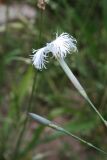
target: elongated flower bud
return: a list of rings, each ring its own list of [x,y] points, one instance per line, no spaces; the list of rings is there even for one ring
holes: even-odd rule
[[[39,123],[44,125],[48,125],[52,122],[46,119],[45,118],[33,113],[29,113],[30,116]]]

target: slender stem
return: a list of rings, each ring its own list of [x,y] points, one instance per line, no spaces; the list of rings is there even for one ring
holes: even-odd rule
[[[99,116],[100,118],[104,123],[107,128],[107,122],[100,113],[93,104],[89,98],[87,100],[91,106]]]
[[[19,135],[16,145],[13,155],[12,160],[16,159],[15,160],[18,158],[18,154],[20,146],[22,142],[22,139],[24,135],[26,126],[28,121],[28,116],[26,116],[25,120],[24,120],[22,129]],[[34,78],[32,88],[30,97],[27,109],[27,114],[25,115],[27,115],[29,111],[30,111],[32,106],[31,103],[32,101],[35,88],[35,86],[36,86],[38,85],[34,85],[38,82],[38,78],[35,73]]]
[[[73,137],[74,138],[79,141],[97,150],[98,151],[99,151],[107,155],[107,152],[106,152],[99,148],[95,146],[91,143],[85,140],[84,140],[81,138],[71,133],[63,128],[58,126],[53,123],[49,123],[51,124],[48,124],[48,126],[56,130],[66,134]]]
[[[79,82],[70,69],[66,63],[62,58],[58,58],[57,60],[58,60],[61,66],[66,74],[70,80],[74,85],[79,92],[87,101],[98,115],[105,125],[107,128],[107,122],[100,113],[97,109],[93,104],[87,95],[85,91]]]
[[[2,127],[0,127],[0,158],[3,159],[4,159],[4,154],[6,149],[7,143],[6,143],[9,137],[9,132],[7,135],[7,128],[11,127],[8,125],[10,124],[6,124],[8,123],[4,120],[2,123]],[[4,38],[5,42],[6,42],[8,38],[8,27],[9,13],[9,1],[6,1],[6,6],[5,15],[6,19],[5,24],[5,29],[4,36],[5,40]],[[4,79],[3,72],[3,71],[5,67],[5,63],[4,65],[3,59],[4,57],[2,53],[1,55],[0,62],[1,66],[0,73],[1,77],[0,75],[0,88],[2,85],[2,83]],[[4,52],[6,51],[5,48],[7,48],[7,43],[5,43],[4,49],[3,53]],[[0,95],[2,101],[3,95],[1,91],[0,90]],[[9,115],[10,111],[10,109],[8,113],[7,117]],[[1,118],[1,114],[0,116]]]
[[[18,154],[20,146],[22,142],[22,139],[24,135],[26,126],[28,121],[28,117],[27,115],[24,121],[23,126],[23,127],[18,138],[14,153],[12,159],[12,160],[16,160],[16,157],[18,160]],[[27,113],[30,111],[32,106],[31,107],[34,92],[35,88],[36,80],[36,75],[35,73],[32,87],[32,89],[31,93],[30,98],[27,109]],[[40,16],[40,26],[39,39],[38,37],[39,41],[38,46],[41,42],[41,37],[42,29],[43,13],[41,9]]]
[[[107,155],[107,152],[106,152],[99,148],[95,146],[91,143],[85,140],[84,140],[81,138],[63,129],[63,132],[66,134],[71,136],[77,140],[95,149]]]

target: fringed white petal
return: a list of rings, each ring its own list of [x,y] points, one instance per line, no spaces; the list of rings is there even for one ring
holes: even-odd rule
[[[77,51],[76,42],[77,42],[76,39],[73,38],[73,37],[66,33],[63,33],[58,37],[57,33],[56,35],[56,39],[50,43],[47,44],[47,47],[50,52],[52,52],[53,56],[57,57],[56,58],[60,57],[63,58],[67,56],[67,54],[69,54],[73,52],[76,52]]]
[[[32,55],[32,58],[33,64],[35,67],[36,68],[40,70],[43,70],[41,69],[46,68],[45,64],[49,61],[46,60],[47,56],[47,52],[48,54],[49,52],[53,54],[52,55],[56,58],[62,58],[62,59],[68,55],[66,54],[69,54],[73,52],[76,52],[77,50],[76,43],[76,39],[73,38],[73,37],[66,33],[62,33],[59,37],[57,33],[56,35],[56,39],[50,43],[49,43],[44,47],[37,50],[33,50],[33,54],[35,55]]]
[[[43,47],[43,48],[36,50],[33,49],[33,52],[31,52],[36,54],[32,55],[32,58],[33,64],[35,67],[36,68],[40,70],[42,70],[42,69],[47,67],[45,65],[47,61],[46,61],[48,50],[47,52],[47,47]]]

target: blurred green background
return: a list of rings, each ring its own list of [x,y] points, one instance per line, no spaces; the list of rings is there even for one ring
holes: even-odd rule
[[[42,71],[37,71],[31,63],[30,56],[32,53],[32,48],[38,49],[44,46],[48,42],[55,38],[55,33],[67,32],[77,39],[78,53],[70,55],[66,58],[66,61],[73,72],[78,79],[97,108],[106,120],[107,118],[107,68],[107,0],[52,0],[48,0],[46,6],[45,11],[37,7],[37,0],[22,0],[24,1],[1,0],[0,3],[0,160],[14,160],[18,159],[23,160],[79,160],[106,160],[107,156],[106,156],[67,136],[65,136],[48,128],[38,124],[27,116],[27,112],[34,112],[56,122],[71,132],[79,136],[101,148],[107,151],[107,130],[98,117],[83,98],[74,87],[68,79],[61,68],[58,63],[54,58],[50,57],[50,62],[47,66],[47,69]],[[31,96],[32,92],[32,84],[33,86],[33,96]]]

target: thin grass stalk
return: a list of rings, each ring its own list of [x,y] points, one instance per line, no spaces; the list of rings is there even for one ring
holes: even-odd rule
[[[70,80],[74,85],[75,87],[79,92],[86,100],[90,105],[93,109],[98,115],[106,127],[107,127],[107,122],[100,113],[91,101],[86,93],[84,89],[79,82],[70,69],[64,60],[65,59],[59,58],[57,59],[61,66],[64,71]]]
[[[12,160],[14,160],[18,159],[18,155],[21,144],[22,144],[23,138],[25,131],[26,126],[28,121],[28,116],[26,116],[24,122],[23,121],[23,126],[18,138],[15,148],[13,155]],[[36,83],[37,85],[38,78],[36,74],[34,72],[34,77],[33,82],[32,89],[29,102],[26,112],[28,113],[31,109],[32,105],[31,106],[32,102],[33,96],[36,84],[35,86]]]
[[[14,160],[18,159],[18,154],[20,147],[22,143],[23,138],[25,131],[28,120],[28,116],[27,115],[24,121],[22,129],[20,133],[16,144],[15,151],[14,151],[12,160]],[[28,106],[26,110],[27,114],[30,110],[31,111],[32,106],[32,102],[35,89],[35,86],[38,86],[35,84],[38,84],[38,77],[39,79],[38,75],[35,74],[35,71],[34,73],[34,77],[32,87],[31,93],[29,101]],[[38,46],[40,42],[41,43],[42,28],[42,24],[43,18],[42,19],[43,15],[43,11],[41,9],[40,22],[40,27],[41,25],[39,35],[39,41]]]
[[[48,125],[50,126],[48,127],[52,127],[50,128],[56,129],[56,130],[68,135],[81,142],[89,146],[90,147],[94,148],[94,149],[103,153],[107,155],[107,152],[106,152],[99,148],[95,146],[91,143],[85,140],[84,140],[81,138],[71,133],[63,128],[56,125],[52,123]]]
[[[11,126],[7,126],[10,124],[7,125],[7,122],[5,120],[2,122],[2,126],[4,126],[0,128],[0,155],[3,159],[4,156],[2,155],[4,155],[7,143],[6,142],[8,139],[9,134],[6,134],[6,130],[4,129],[6,126],[9,127]],[[9,13],[9,3],[7,0],[6,4],[5,17],[6,17],[5,26],[5,32],[4,37],[5,35],[5,42],[7,40],[8,34],[8,27]],[[4,66],[3,62],[4,64],[3,59],[3,55],[1,55],[1,60],[0,65],[1,63],[1,69],[0,70],[4,70],[3,69],[2,67],[4,67]],[[6,43],[4,48],[8,47],[7,46]],[[0,97],[2,97],[2,94],[0,93],[1,94]],[[0,86],[1,88],[1,84]],[[0,116],[1,118],[1,114]]]

